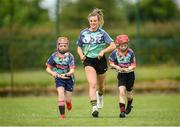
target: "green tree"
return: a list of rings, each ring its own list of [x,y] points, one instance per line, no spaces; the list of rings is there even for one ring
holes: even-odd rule
[[[141,0],[140,2],[140,6],[139,11],[140,9],[140,14],[141,20],[148,21],[164,21],[172,19],[177,17],[179,14],[178,8],[174,0]],[[133,21],[137,18],[134,16],[136,16],[135,12],[136,6],[136,4],[131,4],[129,10],[130,8],[130,15],[129,17],[131,21]]]
[[[40,8],[39,5],[40,0],[0,0],[0,18],[1,18],[0,22],[0,26],[6,26],[13,23],[14,24],[26,25],[30,25],[38,23],[40,23],[44,22],[48,20],[48,15],[47,10]]]
[[[176,5],[174,1],[172,0],[145,0],[141,2],[140,8],[141,16],[143,20],[151,20],[155,21],[159,20],[161,21],[168,20],[174,18],[177,14],[178,10]]]
[[[104,13],[105,23],[105,27],[110,27],[114,25],[115,25],[115,21],[117,23],[118,12],[117,11],[116,0],[80,0],[74,3],[71,2],[67,4],[63,7],[63,9],[61,13],[61,22],[63,26],[74,27],[83,27],[87,26],[87,17],[90,12],[95,8],[100,8],[102,9]]]

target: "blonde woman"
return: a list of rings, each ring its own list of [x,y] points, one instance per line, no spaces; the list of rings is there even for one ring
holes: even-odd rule
[[[104,21],[103,17],[103,13],[101,9],[96,8],[88,15],[89,27],[82,30],[77,41],[77,51],[84,66],[87,80],[89,85],[89,96],[92,107],[92,116],[94,117],[98,117],[99,115],[98,108],[102,108],[103,106],[103,100],[104,84],[106,75],[107,67],[107,63],[106,59],[105,54],[106,53],[113,51],[116,47],[116,46],[112,39],[105,30],[102,29],[102,28]]]

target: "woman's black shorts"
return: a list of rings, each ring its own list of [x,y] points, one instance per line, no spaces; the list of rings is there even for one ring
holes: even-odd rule
[[[128,91],[132,91],[134,84],[135,76],[134,72],[129,72],[131,73],[118,73],[117,80],[118,78],[118,86],[125,86],[127,90]]]
[[[84,64],[84,67],[89,66],[93,67],[96,71],[97,74],[104,74],[107,70],[108,69],[107,62],[105,56],[104,56],[100,59],[96,58],[92,58],[86,57],[86,58],[83,64]]]

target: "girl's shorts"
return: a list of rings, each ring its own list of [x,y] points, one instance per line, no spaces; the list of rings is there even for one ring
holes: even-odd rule
[[[59,87],[64,87],[65,90],[68,91],[72,92],[73,90],[74,82],[71,76],[70,79],[65,79],[57,78],[55,79],[56,87],[56,88]]]
[[[129,72],[131,73],[118,73],[117,80],[118,78],[118,86],[125,86],[127,90],[128,91],[132,91],[134,84],[135,76],[134,72]]]

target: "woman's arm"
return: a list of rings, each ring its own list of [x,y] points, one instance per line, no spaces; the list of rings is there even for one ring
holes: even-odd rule
[[[82,62],[85,60],[85,55],[83,53],[82,48],[78,46],[77,50],[78,54],[79,55]]]
[[[112,51],[117,48],[116,47],[116,46],[114,42],[111,42],[109,46],[101,51],[98,55],[98,57],[99,59],[103,57],[105,53],[107,53]]]

